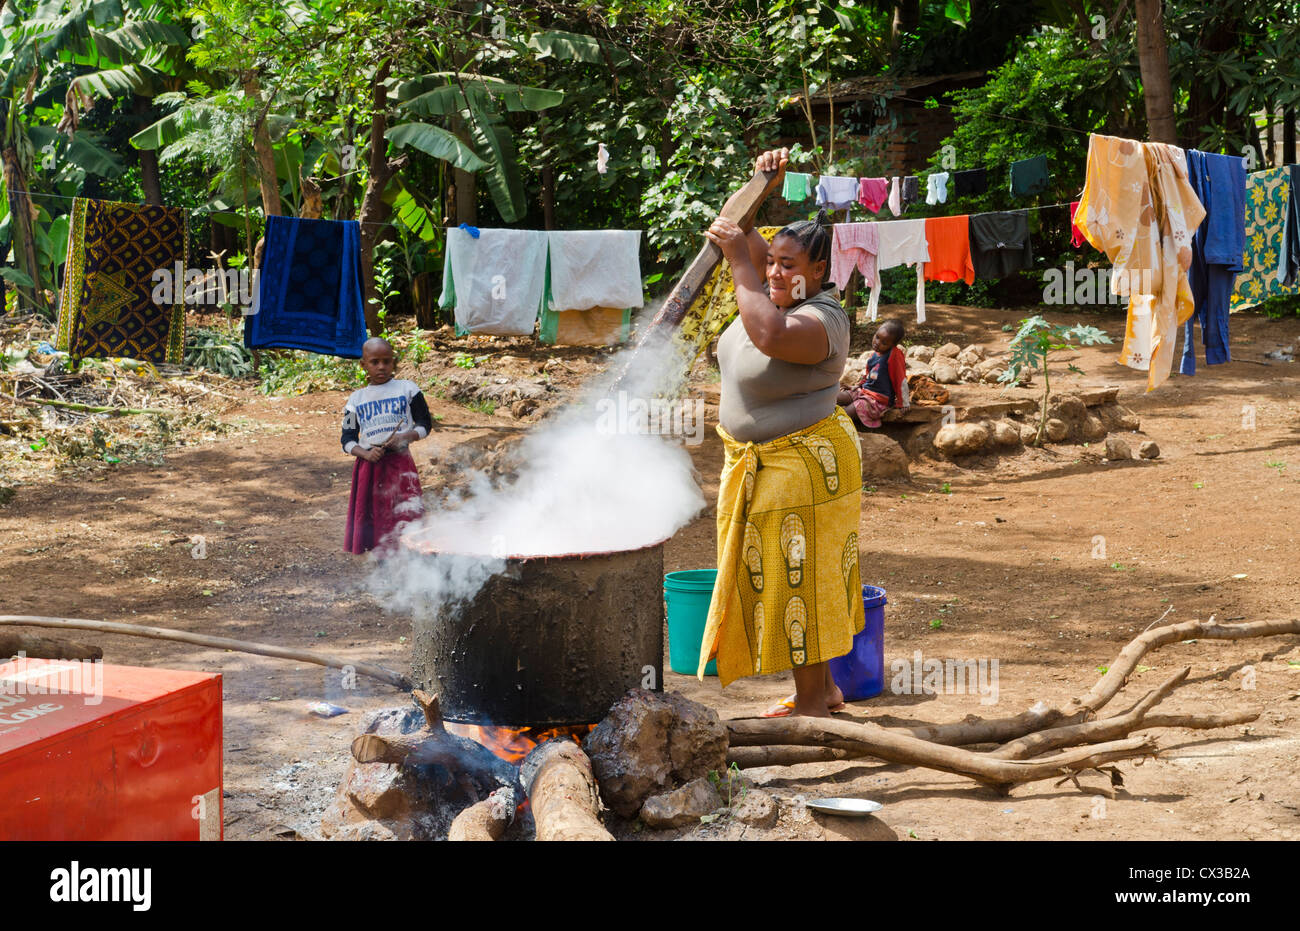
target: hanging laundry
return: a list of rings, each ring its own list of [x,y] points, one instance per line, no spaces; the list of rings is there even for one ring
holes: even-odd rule
[[[693,302],[687,313],[675,331],[675,339],[686,348],[691,360],[697,358],[722,332],[738,312],[734,289],[734,283],[728,261],[722,260],[701,289],[699,299]],[[769,244],[781,227],[759,227],[758,232]]]
[[[598,144],[597,163],[597,170],[599,174],[603,174],[607,173],[607,167],[610,156],[605,144],[602,142]]]
[[[1284,226],[1283,246],[1279,269],[1282,284],[1289,287],[1295,286],[1300,275],[1300,165],[1289,165],[1289,188],[1288,205]]]
[[[483,228],[477,240],[463,230],[452,228],[446,231],[443,290],[440,307],[454,306],[457,334],[476,333],[495,335],[532,335],[546,283],[548,240],[546,231]]]
[[[1032,267],[1033,256],[1028,215],[1022,211],[1009,212],[993,212],[971,215],[969,219],[969,234],[972,259],[976,277],[983,279],[999,279]]]
[[[547,233],[548,251],[546,283],[539,330],[539,340],[549,343],[560,343],[559,328],[561,315],[583,313],[593,309],[617,308],[620,312],[617,328],[613,325],[611,316],[605,313],[602,334],[622,333],[623,310],[636,308],[644,304],[639,261],[639,246],[641,234],[639,230],[599,230],[595,231],[551,231]],[[566,332],[575,332],[587,338],[593,338],[567,320]]]
[[[1090,136],[1085,185],[1075,218],[1089,241],[1112,261],[1112,291],[1129,297],[1125,340],[1118,360],[1131,368],[1148,371],[1148,392],[1166,381],[1172,368],[1177,328],[1193,314],[1193,301],[1187,273],[1192,261],[1191,236],[1206,212],[1187,180],[1186,159],[1181,148],[1094,134]]]
[[[927,179],[927,189],[926,204],[933,205],[946,202],[948,197],[947,186],[950,176],[949,172],[936,172],[929,175]]]
[[[829,275],[839,291],[843,292],[855,267],[861,273],[865,283],[869,288],[879,287],[879,279],[876,267],[876,255],[879,248],[878,223],[848,223],[833,225],[832,250]]]
[[[1071,245],[1076,249],[1082,247],[1087,241],[1083,232],[1078,226],[1075,219],[1079,203],[1078,201],[1072,201],[1069,206],[1071,225]]]
[[[904,208],[911,204],[919,202],[920,198],[919,189],[920,191],[919,179],[914,176],[906,176],[902,182],[901,201]]]
[[[860,178],[858,201],[872,213],[879,213],[881,209],[888,199],[890,187],[888,179],[884,178]]]
[[[257,313],[244,318],[244,343],[249,348],[288,348],[359,359],[366,336],[361,270],[360,225],[355,221],[312,219],[273,215],[267,218],[263,259],[258,276]]]
[[[876,266],[878,271],[904,264],[917,266],[917,289],[916,304],[917,322],[925,322],[924,265],[930,258],[926,237],[926,221],[922,219],[877,223],[878,247]],[[873,321],[877,317],[881,287],[874,287],[871,292],[868,307],[868,314]]]
[[[547,307],[553,310],[583,310],[595,307],[640,307],[644,304],[639,259],[640,230],[593,230],[589,231],[550,231],[545,234],[548,248]]]
[[[1044,154],[1028,159],[1013,161],[1010,166],[1010,191],[1013,196],[1020,197],[1034,195],[1047,189],[1049,179],[1047,158]]]
[[[901,186],[899,177],[894,177],[891,180],[888,202],[891,211],[896,217],[901,215],[902,211],[901,192]]]
[[[857,200],[859,188],[858,178],[854,177],[845,177],[820,175],[816,191],[816,205],[839,209],[845,209]]]
[[[811,176],[807,174],[787,171],[784,176],[782,195],[784,199],[790,202],[801,202],[807,200],[811,193]]]
[[[947,282],[964,281],[968,284],[974,283],[975,269],[972,261],[969,234],[969,218],[965,215],[929,218],[924,221],[929,258],[924,267],[925,279]]]
[[[1230,362],[1229,329],[1229,303],[1236,274],[1241,270],[1245,243],[1245,213],[1246,171],[1241,157],[1187,150],[1186,154],[1189,183],[1206,209],[1206,219],[1196,230],[1192,239],[1192,260],[1189,277],[1195,311],[1185,324],[1184,343],[1180,372],[1185,375],[1195,375],[1194,324],[1200,323],[1207,365]]]
[[[986,193],[988,185],[987,178],[987,170],[982,168],[954,172],[952,176],[954,198],[973,196]]]
[[[1297,289],[1285,287],[1279,279],[1279,256],[1285,255],[1285,235],[1282,219],[1288,213],[1291,184],[1289,167],[1283,166],[1249,174],[1246,181],[1245,248],[1243,258],[1243,269],[1237,277],[1230,302],[1232,312],[1255,306],[1268,298],[1295,293]]]
[[[75,198],[72,209],[56,339],[56,348],[68,352],[73,359],[120,357],[174,364],[182,362],[185,341],[184,282],[187,259],[187,216],[179,208],[127,204]],[[173,287],[158,295],[166,300],[154,301],[155,272],[161,270],[173,277]]]

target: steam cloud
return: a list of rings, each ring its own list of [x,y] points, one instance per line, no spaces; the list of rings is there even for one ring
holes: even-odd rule
[[[690,457],[677,439],[634,429],[602,429],[601,402],[615,390],[643,400],[677,397],[684,386],[687,365],[679,347],[668,337],[618,352],[604,372],[585,387],[580,397],[535,429],[511,451],[520,464],[515,480],[502,483],[483,471],[472,474],[467,491],[405,526],[397,553],[378,562],[368,586],[391,609],[430,617],[444,606],[472,599],[487,580],[505,569],[508,556],[546,556],[632,550],[665,540],[697,515],[705,504]]]

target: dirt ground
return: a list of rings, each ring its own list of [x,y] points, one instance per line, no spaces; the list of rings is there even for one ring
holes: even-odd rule
[[[1142,437],[1157,440],[1163,455],[1151,462],[1101,463],[1076,445],[1024,452],[967,466],[914,462],[911,482],[874,485],[863,498],[862,581],[887,589],[885,659],[939,658],[998,660],[997,702],[983,705],[979,694],[885,695],[852,706],[852,718],[901,725],[1016,714],[1040,700],[1055,703],[1086,692],[1127,641],[1155,621],[1294,617],[1300,367],[1263,356],[1300,340],[1300,321],[1244,315],[1233,318],[1232,363],[1174,379],[1146,396],[1143,377],[1114,363],[1118,344],[1063,354],[1087,374],[1060,378],[1060,385],[1123,385],[1119,400],[1142,418]],[[254,424],[242,434],[168,452],[163,467],[99,465],[26,482],[0,511],[0,563],[5,613],[104,618],[294,645],[407,670],[409,620],[386,612],[364,588],[368,561],[340,552],[351,465],[337,444],[341,391],[268,399],[250,390],[237,415]],[[763,787],[791,801],[775,829],[717,826],[704,836],[938,839],[1300,839],[1300,639],[1277,637],[1250,641],[1182,643],[1154,652],[1110,709],[1125,705],[1185,664],[1192,673],[1161,711],[1260,710],[1256,723],[1215,731],[1160,730],[1158,758],[1119,764],[1125,780],[1114,799],[1100,800],[1098,773],[1082,776],[1083,789],[1040,782],[1016,788],[1005,798],[956,776],[863,761],[747,771]],[[345,693],[335,671],[254,656],[126,637],[86,636],[103,645],[106,661],[222,672],[225,698],[225,837],[234,839],[318,836],[319,819],[342,774],[360,713],[404,701],[391,687],[364,679]],[[529,428],[504,410],[484,414],[426,391],[442,429],[415,449],[427,491],[448,481],[462,456]],[[935,306],[923,341],[1004,347],[1023,312]],[[669,673],[666,686],[716,707],[723,717],[754,714],[790,690],[789,676],[748,679],[727,688]],[[666,571],[713,566],[714,528],[711,508],[666,544]],[[563,359],[554,383],[562,395],[603,363],[597,350],[538,351],[510,348],[514,365],[536,372],[550,355]],[[796,797],[860,796],[884,803],[878,817],[856,822],[800,813]],[[708,500],[716,497],[721,445],[711,430],[692,453]],[[307,703],[322,699],[347,707],[350,713],[326,720],[307,713]],[[1087,318],[1120,337],[1122,315]],[[697,386],[706,399],[716,375],[700,365]]]

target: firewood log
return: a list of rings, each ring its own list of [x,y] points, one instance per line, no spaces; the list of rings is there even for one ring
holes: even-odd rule
[[[526,757],[520,767],[520,780],[529,797],[536,830],[536,839],[540,841],[609,841],[614,839],[601,822],[598,815],[600,807],[599,794],[589,758],[576,743],[563,739],[553,739],[538,745]]]
[[[348,670],[357,674],[380,680],[403,690],[408,690],[413,686],[406,676],[376,665],[309,651],[172,629],[87,619],[18,615],[0,615],[0,626],[29,626],[92,631],[187,643],[212,648],[255,654]]]
[[[1158,627],[1143,632],[1126,646],[1087,695],[1075,698],[1057,707],[1048,707],[1044,702],[1015,716],[996,719],[983,719],[973,716],[959,722],[892,729],[929,742],[952,746],[962,746],[981,743],[1004,743],[1047,728],[1083,723],[1089,720],[1119,692],[1146,653],[1166,645],[1190,639],[1223,639],[1234,640],[1288,634],[1300,634],[1300,620],[1259,621],[1240,624],[1220,624],[1211,619]]]
[[[448,841],[493,841],[499,839],[513,821],[517,805],[514,789],[503,787],[492,793],[489,797],[462,810],[453,821],[449,829]]]
[[[856,741],[872,756],[891,762],[920,766],[967,776],[1005,793],[1015,784],[1056,777],[1096,767],[1102,763],[1148,755],[1155,751],[1155,740],[1149,737],[1131,738],[1064,751],[1051,757],[1028,761],[998,759],[959,748],[938,745],[871,724],[863,724],[826,718],[793,716],[781,718],[738,719],[725,722],[732,747],[779,743],[818,746],[831,742]]]
[[[0,658],[14,657],[21,653],[28,658],[74,660],[93,660],[102,659],[103,651],[101,647],[59,638],[47,638],[24,633],[0,631]]]

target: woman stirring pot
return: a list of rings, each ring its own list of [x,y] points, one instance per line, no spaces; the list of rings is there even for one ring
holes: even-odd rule
[[[863,629],[864,615],[858,564],[858,528],[861,506],[861,453],[856,429],[836,400],[850,345],[850,322],[827,279],[833,234],[822,212],[816,221],[795,222],[780,230],[769,245],[756,231],[745,232],[735,223],[720,216],[705,234],[722,252],[732,270],[739,313],[718,341],[721,388],[718,431],[726,446],[717,509],[717,579],[702,644],[699,675],[715,656],[722,686],[741,677],[794,670],[795,695],[768,710],[768,717],[789,713],[824,717],[843,706],[843,695],[831,677],[827,660],[850,652],[854,635]],[[756,161],[756,171],[786,170],[788,149],[764,152]]]

